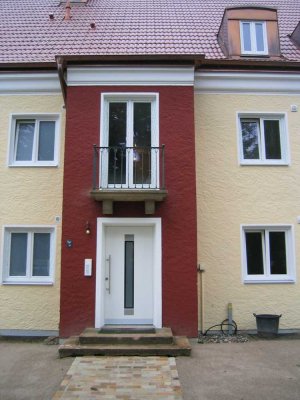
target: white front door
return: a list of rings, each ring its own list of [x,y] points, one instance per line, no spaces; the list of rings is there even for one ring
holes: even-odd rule
[[[153,251],[154,247],[153,238],[153,226],[106,226],[104,233],[104,277],[104,324],[153,324],[153,273],[153,266],[154,260]]]

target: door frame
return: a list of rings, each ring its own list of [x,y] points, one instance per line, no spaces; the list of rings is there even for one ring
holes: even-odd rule
[[[97,229],[96,252],[96,282],[95,305],[95,328],[101,328],[104,324],[104,306],[105,286],[104,282],[105,276],[105,227],[123,227],[127,226],[146,227],[153,227],[153,325],[158,328],[162,328],[162,245],[161,222],[161,218],[97,218]]]

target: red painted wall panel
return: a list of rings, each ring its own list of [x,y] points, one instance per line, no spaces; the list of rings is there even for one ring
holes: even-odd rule
[[[62,253],[61,304],[60,335],[63,337],[80,333],[85,327],[94,326],[95,314],[95,272],[96,250],[96,219],[102,216],[102,204],[92,199],[89,194],[92,187],[92,172],[93,144],[99,144],[100,130],[100,104],[101,92],[140,92],[159,93],[159,119],[160,145],[165,144],[165,162],[167,198],[163,203],[157,203],[155,214],[149,217],[162,217],[162,239],[163,325],[171,327],[175,335],[197,336],[197,278],[196,265],[197,261],[196,228],[195,150],[194,131],[194,98],[193,87],[69,87],[68,90],[64,178]],[[143,203],[115,203],[113,217],[145,217]],[[84,277],[84,258],[93,258],[93,277]],[[91,235],[85,235],[86,220],[91,223]],[[66,248],[66,240],[73,240],[73,248]]]

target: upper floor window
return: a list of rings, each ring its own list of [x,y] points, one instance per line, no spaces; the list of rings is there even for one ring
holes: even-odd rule
[[[46,284],[53,283],[55,247],[54,240],[55,230],[51,227],[5,227],[4,234],[3,269],[3,283],[25,284],[27,283],[36,284]]]
[[[266,29],[266,23],[263,21],[241,21],[240,24],[241,48],[241,54],[250,55],[264,55],[268,54],[267,36]]]
[[[55,166],[58,162],[58,117],[56,116],[43,115],[39,116],[24,116],[13,116],[11,126],[9,158],[9,165],[14,166]]]
[[[289,159],[288,154],[287,134],[284,117],[283,115],[277,115],[241,114],[239,117],[239,130],[240,152],[240,161],[244,164],[288,164]]]

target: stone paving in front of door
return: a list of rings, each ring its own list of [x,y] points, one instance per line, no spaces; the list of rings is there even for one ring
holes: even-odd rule
[[[52,400],[71,400],[78,399],[93,400],[97,399],[106,400],[182,400],[182,393],[176,365],[176,361],[174,357],[155,356],[143,357],[137,356],[123,357],[102,357],[91,356],[87,357],[77,357],[74,361],[61,384],[61,386],[54,396]]]

